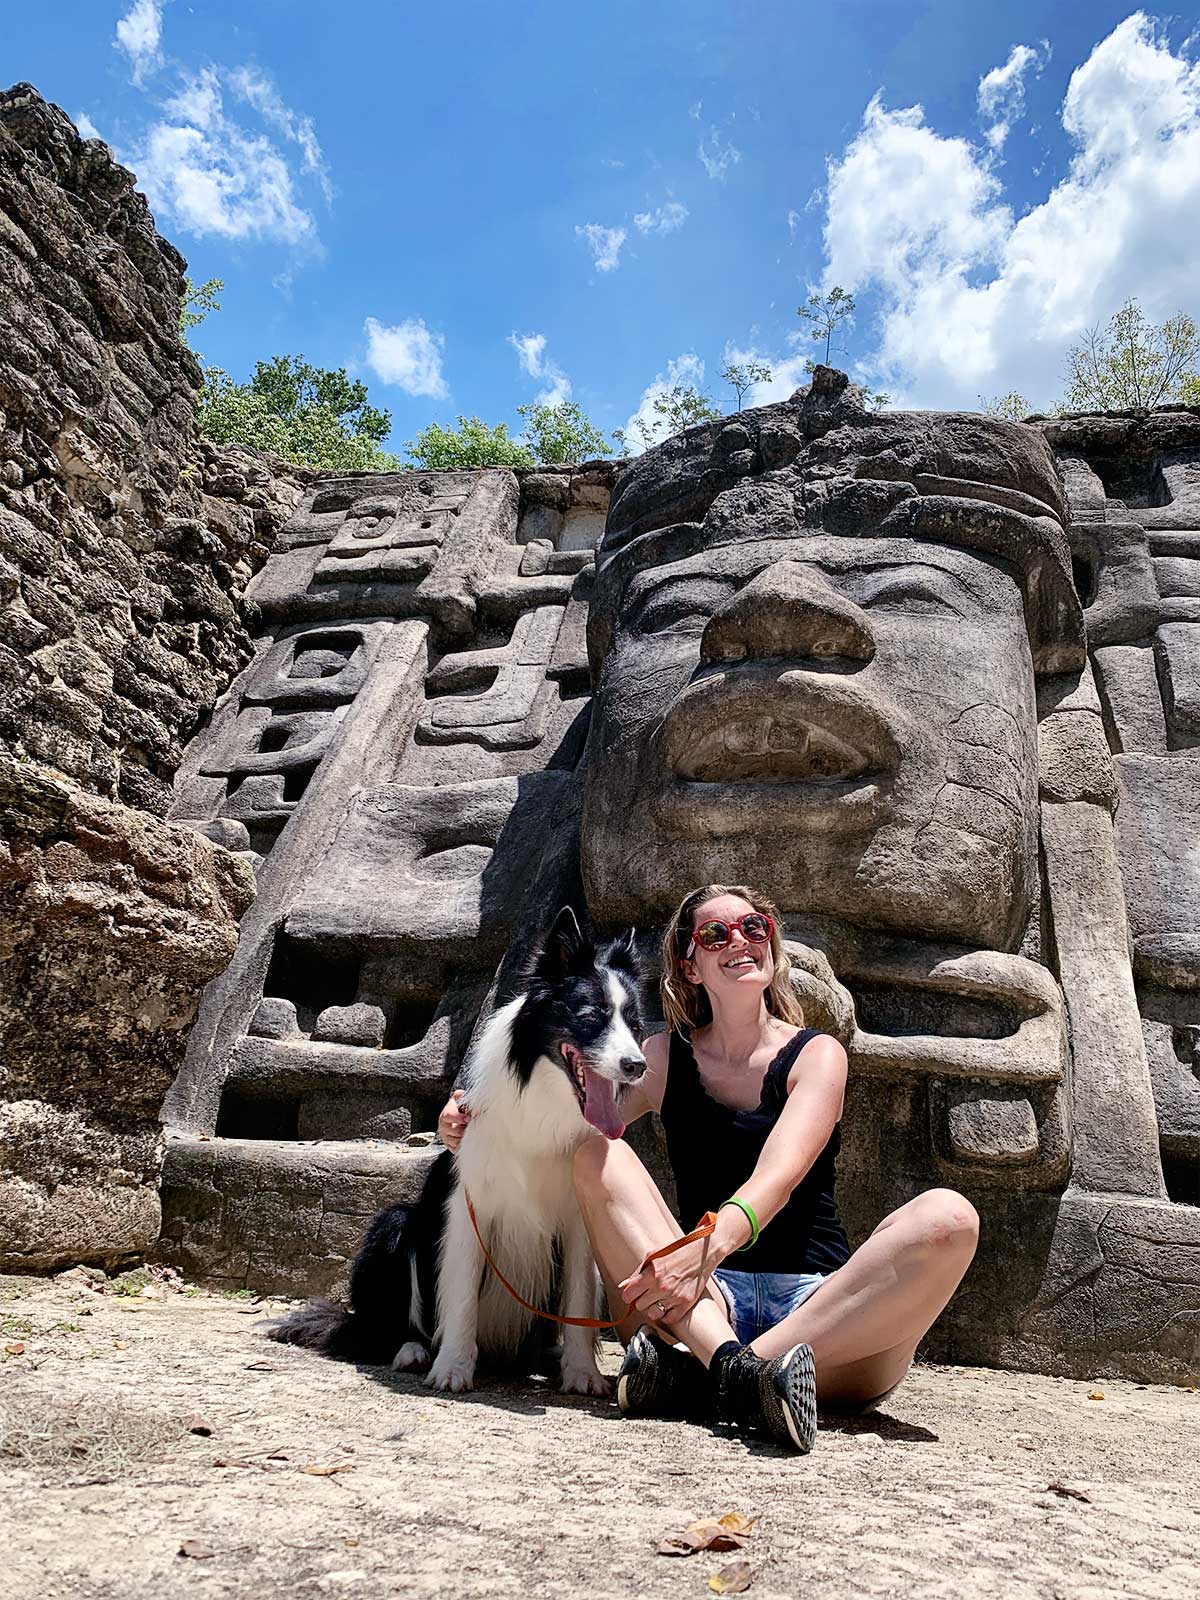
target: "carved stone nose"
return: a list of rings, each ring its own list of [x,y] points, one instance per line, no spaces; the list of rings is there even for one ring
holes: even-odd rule
[[[875,654],[875,642],[866,613],[807,566],[785,559],[762,571],[714,614],[703,632],[700,657],[706,662],[734,661],[752,658],[805,656],[870,661]]]

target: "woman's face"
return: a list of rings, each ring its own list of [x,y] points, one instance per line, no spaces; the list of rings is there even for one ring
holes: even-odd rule
[[[706,951],[697,944],[690,958],[682,962],[685,976],[704,987],[714,1005],[719,1005],[722,997],[749,991],[763,992],[770,986],[774,973],[774,960],[771,942],[750,943],[739,929],[733,929],[731,943],[722,950]],[[702,903],[693,913],[692,930],[707,922],[719,919],[728,924],[756,910],[755,906],[736,894],[721,894]]]

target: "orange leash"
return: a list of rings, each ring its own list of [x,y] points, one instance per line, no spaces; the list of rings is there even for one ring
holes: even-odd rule
[[[558,1324],[602,1330],[616,1328],[628,1318],[629,1312],[622,1319],[610,1320],[566,1317],[541,1310],[522,1297],[503,1275],[487,1248],[478,1225],[473,1204],[468,1193],[463,1190],[469,1217],[487,1263],[508,1293],[526,1310],[534,1315]],[[647,1255],[639,1271],[652,1262],[668,1255],[688,1244],[711,1235],[715,1229],[717,1218],[713,1211],[706,1212],[693,1231]]]

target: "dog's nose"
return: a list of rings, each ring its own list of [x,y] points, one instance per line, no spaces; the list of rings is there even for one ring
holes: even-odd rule
[[[636,1081],[643,1075],[646,1069],[646,1062],[642,1056],[620,1058],[619,1067],[623,1075],[631,1081]]]

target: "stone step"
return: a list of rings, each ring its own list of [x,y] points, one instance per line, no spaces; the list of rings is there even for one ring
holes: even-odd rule
[[[209,1286],[281,1294],[336,1294],[344,1288],[348,1265],[373,1214],[389,1204],[414,1202],[440,1146],[409,1147],[386,1141],[287,1141],[169,1136],[161,1192],[163,1218],[157,1258]]]

